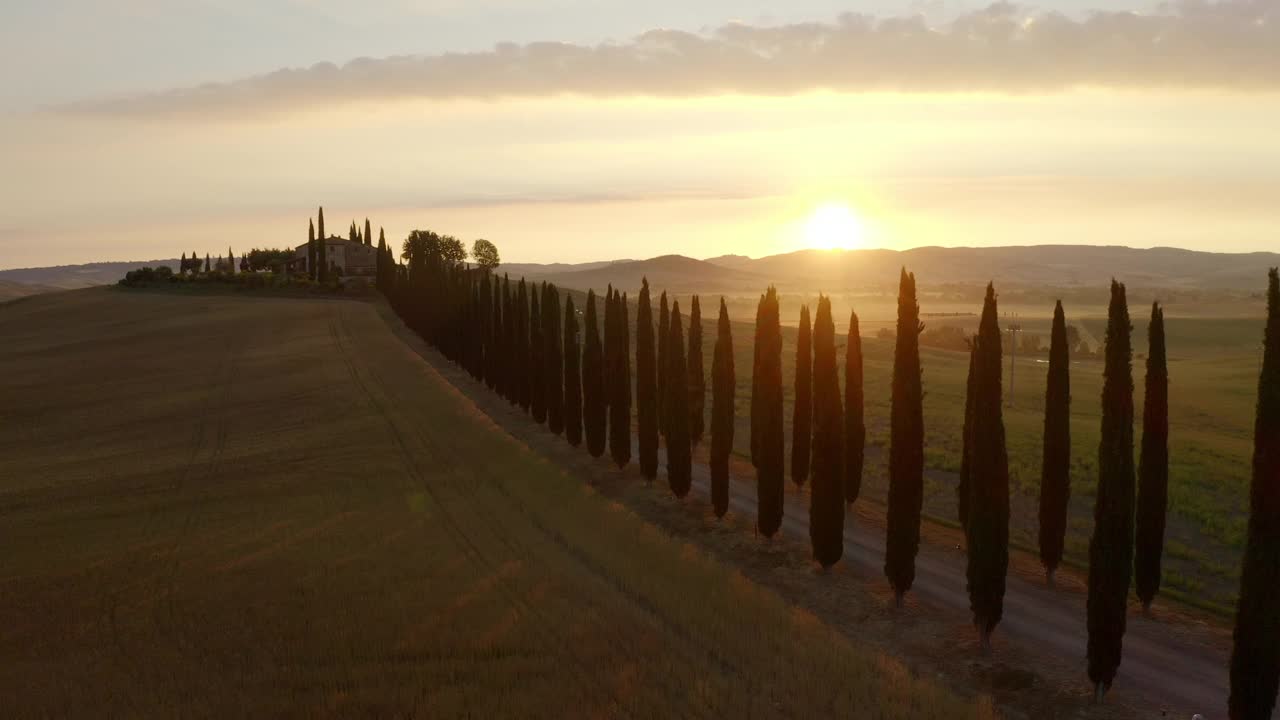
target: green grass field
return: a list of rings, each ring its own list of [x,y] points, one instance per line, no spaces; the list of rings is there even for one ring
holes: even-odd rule
[[[43,296],[0,307],[0,587],[0,691],[6,716],[106,716],[739,717],[758,716],[987,717],[989,704],[961,701],[839,633],[552,467],[495,427],[388,329],[372,304],[348,301],[188,295],[100,289]]]

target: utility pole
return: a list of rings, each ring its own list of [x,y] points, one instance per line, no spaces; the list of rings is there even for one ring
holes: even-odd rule
[[[1017,338],[1016,333],[1020,331],[1021,327],[1017,319],[1017,314],[1006,315],[1009,320],[1008,328],[1010,334],[1011,352],[1010,373],[1009,394],[1008,392],[1009,401],[1008,406],[1012,409],[1015,405],[1014,387],[1017,350]]]

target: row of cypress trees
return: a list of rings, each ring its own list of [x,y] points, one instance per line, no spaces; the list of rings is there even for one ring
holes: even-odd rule
[[[384,241],[379,243],[379,281],[408,323],[455,361],[575,446],[585,440],[589,453],[599,458],[607,447],[619,468],[631,462],[632,371],[627,296],[610,287],[605,295],[602,334],[594,291],[588,292],[580,345],[578,315],[570,298],[562,309],[555,285],[527,283],[426,258],[415,266],[396,266]],[[1162,308],[1154,303],[1149,328],[1142,446],[1135,470],[1131,327],[1123,283],[1112,282],[1106,339],[1099,472],[1090,555],[1087,612],[1089,675],[1099,697],[1111,686],[1120,663],[1129,588],[1134,575],[1140,601],[1148,607],[1159,588],[1168,477],[1167,363]],[[841,560],[845,506],[858,498],[865,444],[861,346],[857,314],[851,314],[846,346],[844,403],[840,391],[830,299],[820,296],[811,326],[808,307],[802,308],[797,359],[791,476],[798,485],[810,479],[810,536],[814,558],[824,569]],[[1280,681],[1280,614],[1269,596],[1280,578],[1280,291],[1275,270],[1270,275],[1265,355],[1260,378],[1251,513],[1232,663],[1231,718],[1269,717]],[[1002,615],[1008,562],[1009,472],[1002,413],[1002,350],[995,287],[988,285],[977,335],[972,339],[964,418],[959,510],[968,547],[966,575],[972,615],[984,651]],[[665,440],[668,482],[674,495],[684,497],[691,490],[691,448],[699,441],[704,399],[700,307],[693,297],[688,336],[679,304],[661,296],[655,334],[649,284],[644,281],[637,305],[635,382],[640,470],[649,481],[657,476],[659,436]],[[923,494],[923,395],[918,337],[921,329],[914,277],[901,272],[892,388],[885,571],[899,604],[914,581]],[[782,422],[781,327],[777,291],[771,286],[758,302],[751,403],[751,460],[757,471],[758,532],[772,537],[783,517],[784,442]],[[1049,582],[1061,561],[1070,486],[1070,386],[1064,310],[1059,302],[1054,310],[1045,407],[1039,549]],[[710,462],[712,507],[718,517],[728,510],[728,460],[733,443],[736,382],[730,320],[722,298],[713,353]]]

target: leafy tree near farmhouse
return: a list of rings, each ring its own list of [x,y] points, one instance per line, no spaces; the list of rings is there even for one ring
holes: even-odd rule
[[[473,243],[472,256],[478,266],[485,269],[492,270],[497,268],[500,264],[500,255],[498,249],[495,244],[490,241],[483,239],[478,239]]]

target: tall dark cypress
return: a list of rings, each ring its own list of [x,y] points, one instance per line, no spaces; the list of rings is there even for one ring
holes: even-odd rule
[[[658,467],[658,425],[657,410],[658,406],[654,333],[649,283],[643,278],[638,302],[636,338],[636,393],[639,463],[642,476],[647,480],[656,478]]]
[[[812,432],[813,404],[813,361],[812,357],[813,347],[809,308],[806,304],[801,307],[795,363],[792,430],[791,467],[791,477],[797,487],[803,486],[809,474]]]
[[[687,366],[688,370],[688,396],[690,442],[695,446],[700,442],[704,433],[706,384],[703,357],[702,323],[699,296],[693,295],[691,301]]]
[[[615,337],[617,341],[616,374],[612,384],[613,392],[609,408],[610,416],[609,430],[611,455],[619,468],[625,467],[631,460],[631,395],[632,389],[629,344],[629,327],[626,294],[619,295],[615,289],[614,294]]]
[[[584,318],[585,334],[582,365],[583,424],[588,452],[594,457],[599,457],[604,453],[606,437],[606,408],[604,400],[605,389],[604,380],[604,358],[596,310],[596,297],[593,290],[589,290]]]
[[[722,296],[717,329],[717,337],[713,353],[712,376],[712,408],[710,456],[711,494],[713,509],[717,517],[723,517],[727,511],[729,498],[728,485],[729,480],[728,463],[733,444],[736,385],[736,377],[731,326],[725,301]]]
[[[371,223],[367,217],[365,221],[363,238],[365,246],[372,246],[372,242]]]
[[[756,365],[753,377],[752,412],[752,460],[757,470],[757,505],[758,509],[757,530],[767,537],[772,537],[781,526],[784,509],[785,487],[783,405],[781,360],[782,346],[779,307],[776,289],[771,286],[761,299],[756,330]]]
[[[1149,345],[1146,376],[1142,439],[1138,472],[1137,506],[1135,530],[1135,590],[1147,610],[1159,589],[1167,505],[1168,465],[1168,383],[1163,312],[1157,303],[1153,303],[1148,335]]]
[[[668,356],[669,324],[670,315],[667,294],[664,290],[660,297],[659,319],[657,333],[657,377],[656,382],[658,423],[659,433],[665,438],[667,419],[665,415],[667,409],[666,403],[669,362]]]
[[[855,502],[860,492],[864,464],[865,444],[865,428],[862,349],[859,322],[856,312],[851,311],[846,345],[845,386],[845,449],[846,455],[844,489],[845,500],[849,505]]]
[[[1045,568],[1047,582],[1052,586],[1054,573],[1062,560],[1070,494],[1070,404],[1069,355],[1064,312],[1060,300],[1055,305],[1051,336],[1045,407],[1042,471],[1039,508],[1039,546],[1041,562]]]
[[[603,330],[603,346],[604,404],[607,409],[615,397],[614,385],[618,373],[617,368],[618,341],[616,337],[617,325],[615,317],[616,311],[616,298],[611,284],[607,287],[604,307]]]
[[[885,572],[895,592],[896,603],[901,606],[905,594],[912,586],[915,574],[915,560],[919,545],[920,520],[923,497],[923,454],[922,375],[919,354],[919,335],[923,328],[919,320],[915,278],[903,268],[900,277],[896,342],[891,397],[890,451]]]
[[[582,423],[583,415],[582,388],[580,366],[580,349],[578,335],[579,330],[576,312],[571,295],[566,294],[566,299],[563,330],[563,364],[564,430],[566,439],[570,445],[576,447],[581,444],[583,427]]]
[[[519,406],[526,412],[531,409],[531,381],[534,360],[530,348],[530,313],[528,301],[528,286],[523,276],[518,284],[515,299],[514,316],[516,351],[516,388]]]
[[[324,232],[324,206],[321,206],[316,222],[316,238],[315,269],[312,270],[311,277],[315,281],[324,281],[326,273],[325,270],[326,261],[325,241],[328,236]]]
[[[495,389],[495,374],[492,369],[492,363],[497,351],[493,346],[493,310],[491,281],[490,272],[481,272],[478,287],[478,301],[479,315],[477,324],[470,330],[478,335],[479,363],[479,373],[489,390]]]
[[[682,381],[688,373],[678,300],[671,307],[669,319],[667,351],[668,368],[667,379],[667,401],[666,406],[669,410],[666,439],[667,471],[670,489],[677,498],[684,498],[691,488],[691,443],[689,429],[689,415],[686,409],[688,398],[686,384]]]
[[[1101,431],[1098,465],[1099,475],[1094,513],[1095,527],[1090,541],[1087,610],[1088,647],[1088,674],[1095,687],[1096,699],[1100,701],[1111,685],[1121,661],[1122,642],[1126,627],[1126,604],[1131,582],[1133,559],[1135,474],[1133,456],[1133,386],[1131,360],[1131,328],[1124,285],[1113,280],[1106,333]]]
[[[325,232],[323,207],[320,207],[318,212],[317,231],[316,264],[316,272],[315,279],[321,282],[327,281],[328,275],[327,237]]]
[[[810,498],[810,534],[814,559],[825,569],[842,559],[845,506],[844,486],[845,440],[844,413],[841,397],[835,343],[835,332],[830,299],[820,295],[813,327],[812,438],[812,482]]]
[[[309,219],[308,241],[307,254],[307,266],[309,278],[314,280],[316,276],[316,242],[314,222]]]
[[[546,401],[548,427],[552,433],[558,435],[562,433],[564,428],[564,403],[562,341],[561,334],[561,314],[558,289],[552,284],[546,284],[544,288],[544,296],[542,304],[544,347],[545,403]]]
[[[993,286],[989,283],[980,322],[974,365],[973,427],[982,431],[973,433],[968,483],[969,505],[968,518],[964,526],[967,545],[967,583],[973,619],[984,652],[990,650],[990,635],[1002,617],[1008,564],[1009,476],[1002,410],[1002,350],[996,298]]]
[[[486,355],[487,371],[492,387],[500,396],[505,397],[505,379],[504,366],[508,353],[505,347],[505,340],[506,336],[503,327],[503,308],[502,282],[495,274],[492,279],[492,291],[490,301],[490,327]]]
[[[969,340],[969,359],[962,429],[962,454],[957,494],[958,521],[962,529],[967,527],[969,510],[971,470],[973,449],[974,409],[978,392],[977,381],[978,349],[979,339],[976,335]]]
[[[1232,720],[1265,720],[1271,717],[1280,683],[1280,608],[1275,601],[1275,589],[1280,586],[1280,273],[1274,268],[1270,269],[1262,365],[1259,377],[1247,542],[1244,552],[1230,672],[1229,714]]]
[[[545,285],[541,290],[536,282],[531,284],[529,295],[530,303],[529,320],[530,376],[529,380],[530,392],[530,408],[533,419],[540,424],[545,423],[547,418],[547,387],[545,370],[546,358],[546,346],[544,338],[543,317],[541,310],[540,296],[544,294]]]

